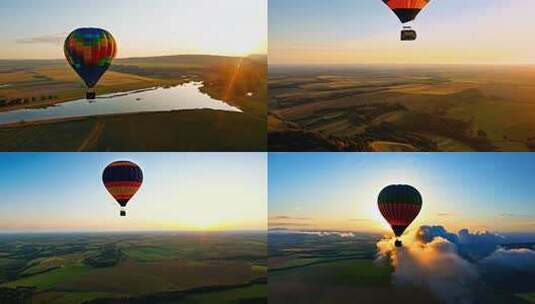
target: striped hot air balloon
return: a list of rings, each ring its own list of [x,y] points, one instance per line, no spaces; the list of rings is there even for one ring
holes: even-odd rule
[[[390,185],[381,191],[378,197],[378,206],[381,213],[388,222],[394,232],[396,237],[400,237],[417,216],[421,210],[423,201],[420,193],[414,187],[407,185]],[[396,240],[396,246],[401,247],[401,242]]]
[[[395,14],[403,24],[407,23],[416,19],[417,16],[431,0],[382,0]],[[402,30],[401,40],[416,40],[417,36],[416,32],[409,27],[405,27],[403,31]]]
[[[128,203],[137,192],[141,186],[143,181],[143,174],[141,168],[133,162],[127,161],[116,161],[107,166],[103,172],[102,179],[105,186],[108,191],[115,199],[121,207],[121,216],[126,216],[126,211],[125,209]]]
[[[100,79],[108,69],[116,55],[117,51],[117,45],[115,39],[108,31],[97,28],[81,28],[72,32],[66,39],[64,46],[64,50],[66,58],[70,65],[83,80],[88,88],[87,99],[94,99],[95,95],[94,88]]]

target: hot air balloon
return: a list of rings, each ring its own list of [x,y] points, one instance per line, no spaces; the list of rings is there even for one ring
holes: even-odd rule
[[[414,20],[420,12],[431,0],[382,0],[397,16],[403,24],[405,24]],[[417,36],[417,32],[409,26],[404,26],[401,35],[401,41],[411,41],[416,40]]]
[[[412,223],[419,213],[422,207],[422,197],[416,188],[408,185],[390,185],[383,189],[378,196],[378,206],[382,215],[389,223],[397,238],[401,236],[409,225]],[[401,241],[396,240],[396,247],[401,247],[402,245]]]
[[[120,216],[126,216],[126,206],[133,196],[134,196],[141,186],[143,181],[143,174],[141,168],[133,162],[127,161],[116,161],[107,166],[103,172],[102,179],[105,186],[108,191],[115,199],[121,207]]]
[[[117,48],[116,42],[112,35],[106,30],[95,28],[81,28],[74,31],[66,38],[64,46],[64,52],[68,62],[85,83],[88,89],[86,95],[88,100],[95,99],[96,95],[94,88],[100,79],[107,70],[116,56]]]

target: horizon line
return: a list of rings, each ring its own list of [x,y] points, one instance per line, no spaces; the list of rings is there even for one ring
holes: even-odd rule
[[[286,66],[284,67],[315,66],[345,66],[352,65],[356,66],[375,65],[416,65],[421,66],[436,65],[453,66],[457,65],[490,66],[535,66],[535,62],[526,62],[522,63],[516,62],[446,62],[442,63],[430,62],[375,62],[361,63],[353,62],[343,63],[321,62],[314,62],[312,63],[269,63],[269,67]]]
[[[260,229],[251,229],[241,230],[237,229],[233,230],[229,229],[230,230],[44,230],[40,231],[38,230],[34,230],[4,231],[0,231],[0,235],[19,234],[73,234],[96,233],[178,233],[219,233],[223,232],[234,233],[267,233],[267,228],[266,230]]]
[[[156,58],[166,57],[183,56],[205,56],[220,57],[241,58],[245,58],[255,56],[268,56],[268,53],[254,53],[243,55],[225,55],[221,54],[199,53],[185,53],[183,54],[171,54],[165,55],[143,56],[121,57],[116,58],[113,60],[130,59]],[[22,59],[18,58],[0,58],[0,61],[48,61],[65,60],[65,58],[26,58]]]

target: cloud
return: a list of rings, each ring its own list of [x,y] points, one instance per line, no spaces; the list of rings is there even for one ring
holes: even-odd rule
[[[308,218],[302,217],[295,217],[287,216],[281,215],[283,216],[274,216],[269,218],[269,227],[276,228],[296,228],[296,229],[309,227],[312,225],[311,224],[307,222]]]
[[[505,214],[500,214],[500,217],[506,217],[523,218],[530,218],[534,217],[533,215],[521,214],[503,213]]]
[[[302,232],[306,234],[316,235],[322,237],[326,237],[333,236],[337,237],[346,238],[355,237],[355,234],[351,232],[346,232],[328,231],[310,231],[306,232]]]
[[[520,271],[525,270],[531,270],[535,273],[535,250],[527,249],[512,249],[508,250],[500,248],[491,255],[483,259],[480,263],[485,266],[498,266]]]
[[[476,244],[480,245],[483,244],[491,244],[496,246],[505,242],[505,237],[498,234],[487,231],[483,232],[478,232],[472,233],[467,229],[463,229],[458,232],[459,239],[459,243],[464,244]]]
[[[287,228],[275,227],[271,228],[269,228],[268,231],[271,232],[289,232],[291,231]]]
[[[19,44],[49,44],[60,45],[64,43],[66,36],[69,34],[65,33],[56,33],[58,34],[54,34],[39,36],[28,38],[17,39],[15,42]]]
[[[416,232],[415,238],[420,241],[426,243],[433,241],[437,237],[441,237],[453,243],[458,243],[458,239],[457,235],[453,233],[449,233],[444,227],[440,226],[421,226]]]
[[[272,226],[277,226],[294,227],[308,227],[311,225],[306,223],[292,222],[281,222],[271,223],[270,221],[269,225]]]
[[[483,296],[477,293],[481,289],[483,276],[489,269],[502,274],[523,269],[535,269],[535,250],[527,249],[505,249],[500,246],[506,241],[504,236],[490,232],[471,232],[466,229],[461,230],[457,234],[449,232],[442,226],[421,226],[420,228],[402,237],[403,248],[395,248],[392,239],[384,239],[377,242],[378,256],[378,261],[387,261],[391,263],[395,270],[392,276],[393,284],[397,286],[413,286],[427,288],[443,303],[474,303]]]
[[[309,220],[309,218],[304,217],[300,217],[282,216],[274,216],[269,218],[271,219],[269,220]]]
[[[394,285],[402,287],[413,286],[426,288],[433,292],[443,303],[471,303],[474,299],[470,288],[478,283],[477,269],[467,261],[460,257],[455,244],[438,234],[445,231],[444,235],[452,236],[444,230],[437,227],[422,227],[404,240],[404,247],[400,248],[394,247],[392,240],[380,240],[377,245],[380,260],[389,259],[395,269],[392,277]]]
[[[274,227],[269,229],[270,232],[281,232],[285,233],[296,234],[311,235],[321,237],[332,237],[349,238],[358,236],[356,234],[351,232],[333,231],[302,231],[304,230],[299,231],[291,230],[286,228],[278,227]]]
[[[415,238],[423,242],[430,242],[437,237],[441,237],[457,245],[474,245],[489,244],[497,247],[498,246],[506,241],[504,236],[489,231],[477,232],[471,232],[467,229],[463,229],[456,233],[449,232],[442,226],[421,226],[416,232]]]

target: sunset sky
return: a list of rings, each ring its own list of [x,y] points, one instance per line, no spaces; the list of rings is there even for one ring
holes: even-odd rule
[[[382,0],[337,0],[333,1],[315,0],[269,0],[269,56],[270,64],[279,64],[364,63],[435,63],[448,64],[452,63],[513,64],[535,63],[535,37],[533,30],[535,23],[533,16],[535,9],[535,1],[529,0],[460,0],[432,1],[411,25],[417,30],[419,37],[416,42],[400,42],[401,23],[389,8],[385,6]]]
[[[1,0],[0,5],[0,41],[2,45],[0,52],[0,59],[42,59],[63,58],[63,43],[69,32],[80,27],[100,27],[109,30],[117,40],[119,48],[118,57],[136,57],[183,54],[246,55],[253,54],[265,54],[267,50],[267,0],[114,0],[110,1],[62,0]]]
[[[62,154],[2,153],[0,157],[0,232],[35,231],[125,231],[166,230],[196,231],[243,230],[265,230],[267,225],[266,155],[262,153],[223,153],[219,154],[207,153],[139,153],[98,153],[92,154],[78,153]],[[110,163],[117,160],[133,160],[143,169],[144,181],[142,187],[128,205],[128,216],[124,218],[119,217],[120,207],[102,185],[102,171]]]
[[[481,231],[486,230],[504,232],[535,232],[535,191],[533,175],[535,171],[535,156],[530,154],[509,154],[479,153],[443,154],[368,153],[284,154],[271,153],[269,157],[269,204],[270,228],[285,228],[293,230],[324,230],[386,232],[390,230],[377,208],[377,196],[384,187],[391,184],[411,184],[421,192],[424,202],[422,211],[410,228],[416,228],[420,225],[442,225],[454,231],[464,228]]]

